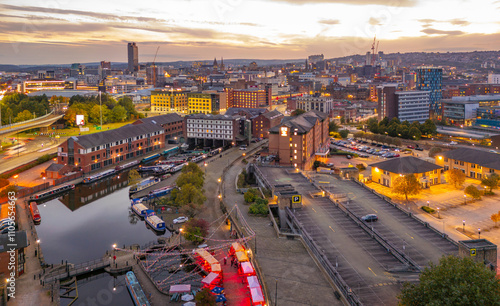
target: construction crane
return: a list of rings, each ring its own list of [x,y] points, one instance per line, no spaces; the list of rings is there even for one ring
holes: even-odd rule
[[[372,58],[371,65],[373,66],[375,65],[376,55],[375,57],[376,49],[378,49],[378,43],[376,40],[376,35],[375,35],[372,45],[371,49],[372,51]],[[377,44],[375,43],[377,42]]]
[[[155,63],[156,61],[156,59],[160,46],[158,46],[156,51],[154,59],[152,63],[153,73],[153,87],[157,86],[156,85],[156,75],[157,75]]]

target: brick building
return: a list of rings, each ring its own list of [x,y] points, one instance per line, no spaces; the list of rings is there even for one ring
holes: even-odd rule
[[[280,124],[285,115],[276,110],[271,111],[263,113],[256,117],[252,119],[252,135],[255,137],[267,139],[269,138],[269,129],[275,126]]]
[[[146,118],[139,119],[132,124],[135,125],[145,123],[151,123],[159,125],[164,128],[164,141],[166,142],[171,139],[175,139],[179,137],[182,137],[183,133],[182,131],[183,127],[183,123],[184,119],[179,115],[175,113],[170,113],[172,114],[168,114]]]
[[[269,129],[269,154],[278,156],[276,160],[279,165],[295,167],[304,170],[311,170],[315,160],[325,157],[329,151],[329,124],[328,115],[315,110],[312,110],[296,117],[284,117],[281,123]]]

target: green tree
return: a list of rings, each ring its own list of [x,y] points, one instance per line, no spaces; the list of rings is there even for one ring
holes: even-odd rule
[[[457,189],[462,187],[465,181],[465,173],[458,169],[450,169],[445,173],[446,181],[451,184]]]
[[[306,112],[305,110],[301,109],[296,109],[291,113],[292,114],[290,115],[295,117],[300,115]]]
[[[395,122],[392,122],[392,119],[391,121],[392,123],[388,126],[387,131],[389,136],[394,137],[398,136],[398,132],[399,124]]]
[[[329,124],[329,132],[337,132],[339,128],[339,127],[336,122],[332,120]]]
[[[268,201],[259,197],[259,198],[256,199],[255,203],[251,204],[249,208],[249,212],[250,214],[261,215],[267,215],[269,211],[268,210]]]
[[[431,119],[427,119],[420,127],[421,133],[425,135],[434,135],[437,133],[437,129],[435,124]]]
[[[418,140],[420,139],[422,135],[420,131],[417,127],[413,126],[412,126],[409,131],[409,138],[411,139]]]
[[[208,288],[205,288],[200,291],[196,293],[195,299],[196,303],[197,306],[215,306],[216,304],[216,299],[215,295],[212,294]]]
[[[393,138],[392,140],[392,144],[398,147],[400,147],[402,143],[400,139],[398,138]]]
[[[481,193],[477,187],[473,185],[470,185],[466,187],[464,193],[465,191],[465,194],[473,198],[474,199],[481,199]]]
[[[112,117],[114,120],[114,122],[122,122],[126,120],[127,118],[127,113],[124,107],[120,105],[116,105],[112,110]]]
[[[406,201],[408,201],[408,195],[418,195],[421,191],[421,186],[417,179],[417,177],[413,174],[407,174],[403,176],[398,176],[392,183],[392,192],[396,194],[403,195],[405,196]]]
[[[402,124],[398,127],[397,132],[398,132],[398,136],[402,138],[407,139],[409,138],[409,124],[408,122],[408,126],[404,124]],[[404,121],[407,122],[409,121]]]
[[[191,184],[197,188],[202,188],[204,184],[204,176],[200,175],[199,173],[191,172],[186,172],[180,174],[176,181],[176,185],[181,188],[187,184]]]
[[[119,99],[117,103],[117,105],[123,106],[127,113],[127,119],[131,118],[131,116],[135,116],[137,115],[137,111],[135,110],[135,106],[131,98],[127,96],[124,97]]]
[[[139,174],[137,170],[133,169],[128,172],[128,184],[129,186],[137,184],[141,179],[141,175]]]
[[[429,157],[435,157],[437,154],[442,152],[442,149],[438,147],[434,147],[429,150]]]
[[[345,130],[340,130],[339,133],[340,134],[343,139],[344,137],[344,139],[348,137],[349,133],[349,130],[347,130],[343,129]]]
[[[354,138],[359,139],[360,139],[364,138],[365,134],[364,132],[360,131],[361,132],[357,132],[353,134]]]
[[[370,131],[370,132],[374,133],[378,133],[378,122],[376,118],[371,118],[367,120],[367,126]]]
[[[500,221],[500,212],[498,213],[493,213],[490,217],[490,218],[494,223],[495,221],[495,227],[497,227],[497,222]]]
[[[192,241],[197,243],[202,242],[207,235],[208,235],[209,229],[209,223],[205,220],[203,219],[193,218],[186,222],[186,223],[183,228],[183,234],[186,240]]]
[[[340,119],[340,123],[343,124],[347,123],[346,122],[346,120],[344,116],[343,115]]]
[[[500,297],[500,282],[496,277],[495,272],[486,268],[482,262],[475,262],[469,257],[462,258],[451,255],[446,257],[442,257],[437,265],[431,262],[420,275],[420,281],[416,284],[405,283],[401,292],[398,297],[401,305],[412,305],[416,306],[425,305],[445,306],[450,305],[499,305]]]
[[[17,114],[16,118],[13,120],[16,122],[20,122],[32,119],[34,119],[33,115],[29,110],[25,110]]]
[[[481,184],[489,188],[489,192],[490,194],[494,192],[492,190],[498,187],[498,183],[500,178],[496,173],[494,173],[490,175],[490,176],[483,179],[482,178]]]
[[[248,190],[244,195],[244,199],[246,203],[250,203],[254,202],[257,197],[251,190]]]
[[[189,183],[184,185],[183,186],[178,193],[175,200],[181,206],[183,206],[191,203],[197,205],[195,206],[201,207],[205,201],[206,199],[205,195],[204,194],[204,190],[200,189]]]
[[[184,166],[182,169],[182,173],[186,173],[191,172],[197,175],[204,175],[204,173],[202,169],[195,163],[191,162],[189,162],[188,165]]]

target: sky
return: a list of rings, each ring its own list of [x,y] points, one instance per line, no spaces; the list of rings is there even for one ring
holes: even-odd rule
[[[375,36],[378,41],[378,50],[386,53],[423,51],[427,52],[500,50],[500,0],[264,0],[98,0],[0,0],[0,64],[65,64],[103,61],[127,62],[127,42],[134,42],[138,45],[140,62],[151,62],[159,46],[156,62],[184,60],[210,60],[214,58],[281,59],[301,59],[313,54],[324,54],[325,59],[365,53],[370,50]]]

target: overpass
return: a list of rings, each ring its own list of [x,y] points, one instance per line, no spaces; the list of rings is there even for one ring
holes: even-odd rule
[[[52,112],[46,115],[33,119],[21,122],[5,125],[0,127],[0,135],[4,135],[9,134],[16,133],[35,128],[46,127],[50,125],[64,116],[64,114],[60,115],[56,115],[53,110]]]

